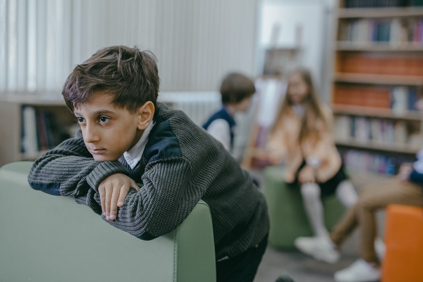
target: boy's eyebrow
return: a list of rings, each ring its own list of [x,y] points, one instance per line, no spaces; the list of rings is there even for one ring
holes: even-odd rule
[[[108,114],[112,114],[116,112],[109,110],[99,110],[92,113],[93,115]],[[74,110],[74,115],[81,114],[76,110]]]

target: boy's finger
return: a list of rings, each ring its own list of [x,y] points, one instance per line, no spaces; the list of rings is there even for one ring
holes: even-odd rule
[[[113,189],[111,197],[110,208],[110,220],[112,220],[116,219],[117,209],[117,204],[119,196],[119,191],[117,189]],[[123,188],[119,189],[122,190],[122,189]]]
[[[123,205],[130,188],[124,189],[126,188],[122,188],[120,191],[119,198],[117,204],[117,206],[122,207]]]
[[[105,193],[104,186],[101,185],[99,188],[99,191],[101,203],[102,212],[104,216],[106,215],[105,210],[105,195],[104,195]]]
[[[135,181],[131,179],[131,187],[135,188],[138,192],[140,189],[140,188]]]
[[[106,215],[106,219],[109,220],[110,212],[110,208],[111,196],[113,189],[113,187],[107,187],[105,190],[105,199]]]

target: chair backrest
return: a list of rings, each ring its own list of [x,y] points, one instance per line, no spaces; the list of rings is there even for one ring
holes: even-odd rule
[[[188,217],[177,229],[166,235],[150,241],[143,241],[111,226],[88,208],[84,206],[76,204],[73,198],[48,195],[30,188],[26,178],[33,162],[17,162],[3,166],[0,170],[0,281],[29,281],[34,282],[61,281],[146,281],[150,282],[161,281],[195,282],[200,281],[216,281],[215,256],[211,216],[209,208],[205,202],[200,201]]]

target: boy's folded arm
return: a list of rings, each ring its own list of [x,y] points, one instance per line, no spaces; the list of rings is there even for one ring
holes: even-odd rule
[[[131,189],[127,196],[123,206],[118,209],[117,218],[113,221],[107,221],[117,228],[127,232],[136,237],[145,240],[150,240],[168,233],[178,227],[190,213],[206,191],[208,184],[199,183],[193,184],[193,174],[190,163],[183,158],[173,159],[174,160],[161,161],[148,165],[142,179],[143,185],[138,192],[134,189]],[[100,198],[97,192],[94,199],[100,204]]]
[[[47,152],[34,162],[28,177],[28,182],[33,189],[40,190],[46,193],[54,195],[73,196],[78,196],[86,192],[90,188],[96,188],[100,182],[108,176],[114,173],[121,173],[128,174],[128,172],[118,161],[104,162],[98,162],[94,160],[89,152],[86,148],[82,138],[77,137],[66,140],[53,149]]]

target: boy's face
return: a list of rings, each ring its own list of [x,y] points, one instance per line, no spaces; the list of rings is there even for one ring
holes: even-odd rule
[[[252,96],[249,96],[238,103],[238,110],[241,112],[247,112],[249,109],[251,105],[252,101]]]
[[[117,160],[126,151],[132,148],[138,141],[142,135],[144,129],[148,126],[149,122],[145,125],[141,112],[132,113],[125,109],[117,107],[112,104],[113,96],[97,90],[89,100],[74,110],[75,115],[81,128],[85,145],[96,161],[110,161]]]

